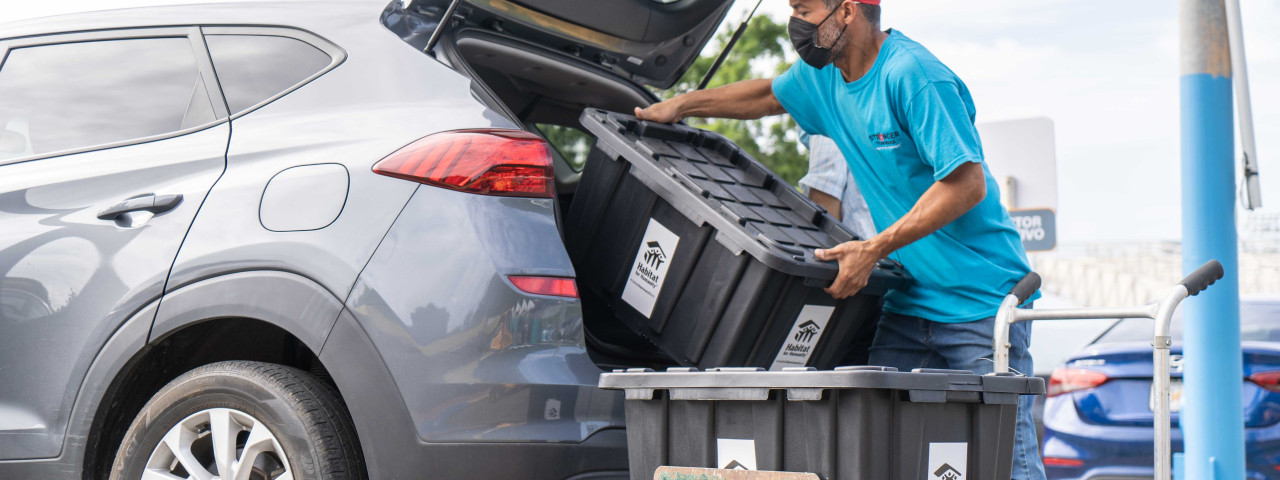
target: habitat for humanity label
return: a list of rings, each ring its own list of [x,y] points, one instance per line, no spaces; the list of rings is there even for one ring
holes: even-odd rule
[[[648,318],[651,314],[666,277],[670,262],[674,255],[680,238],[652,217],[642,239],[622,294],[622,299]]]
[[[950,443],[938,443],[934,442],[929,444],[928,461],[928,467],[925,473],[925,480],[966,480],[968,454],[967,443],[962,442]]]
[[[717,438],[717,465],[719,469],[730,470],[757,470],[756,453],[754,439],[739,439]]]
[[[787,367],[805,367],[835,310],[834,306],[804,305],[793,326],[783,346],[779,351],[769,370],[780,370]]]

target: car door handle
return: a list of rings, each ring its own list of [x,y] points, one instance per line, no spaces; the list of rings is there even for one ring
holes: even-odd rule
[[[181,203],[183,196],[179,194],[153,195],[149,194],[125,200],[103,210],[97,214],[97,219],[114,221],[121,215],[132,212],[141,211],[148,211],[154,214],[158,214],[173,209]]]

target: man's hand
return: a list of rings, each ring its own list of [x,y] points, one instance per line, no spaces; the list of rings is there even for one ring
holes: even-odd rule
[[[690,92],[651,105],[646,108],[635,108],[635,115],[639,119],[663,123],[672,123],[680,121],[687,117],[705,118],[757,119],[765,116],[786,113],[772,91],[772,79],[750,79],[715,88]]]
[[[971,162],[957,167],[950,175],[936,182],[924,193],[911,210],[892,225],[867,241],[854,241],[841,244],[833,248],[815,251],[815,256],[821,260],[836,260],[839,264],[839,271],[834,282],[826,291],[838,300],[854,295],[865,286],[876,262],[893,252],[934,232],[966,213],[986,197],[985,172],[981,163]]]
[[[876,264],[882,257],[873,247],[870,243],[861,241],[850,241],[828,249],[821,249],[815,250],[815,255],[818,259],[826,261],[833,260],[838,261],[839,269],[835,282],[824,290],[836,299],[842,299],[852,296],[865,287]]]
[[[637,107],[635,110],[635,115],[638,119],[668,124],[678,122],[683,119],[678,105],[679,97],[653,104],[643,109]]]

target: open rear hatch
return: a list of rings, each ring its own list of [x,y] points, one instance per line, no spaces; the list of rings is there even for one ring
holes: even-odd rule
[[[702,48],[712,36],[732,4],[731,0],[461,0],[454,14],[455,25],[477,27],[496,32],[575,57],[599,68],[639,83],[665,89],[673,85],[697,58]],[[407,9],[438,19],[447,9],[452,0],[413,0]]]

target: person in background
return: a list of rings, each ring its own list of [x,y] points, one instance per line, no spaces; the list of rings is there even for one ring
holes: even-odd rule
[[[867,204],[850,173],[846,162],[836,143],[828,137],[817,135],[809,135],[801,133],[801,141],[809,148],[809,169],[805,176],[799,180],[802,191],[863,240],[868,239],[877,233]]]

